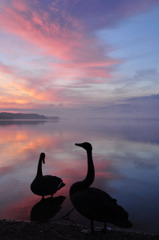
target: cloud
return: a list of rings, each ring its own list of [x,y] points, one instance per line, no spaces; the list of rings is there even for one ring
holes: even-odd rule
[[[10,172],[14,172],[15,170],[13,166],[6,166],[4,167],[0,167],[0,176],[2,177],[8,175],[6,174],[10,174]]]
[[[0,63],[0,73],[10,74],[14,74],[15,70],[13,65],[13,67],[11,66],[6,65],[1,62]]]
[[[37,6],[36,1],[29,1],[26,3],[18,1],[10,1],[11,5],[2,6],[2,11],[0,19],[2,23],[1,28],[22,38],[26,41],[28,41],[43,49],[43,54],[55,56],[61,60],[66,60],[71,62],[74,66],[74,62],[78,64],[82,63],[87,66],[92,62],[93,66],[98,67],[94,64],[94,58],[98,66],[108,66],[108,64],[113,65],[113,59],[107,56],[109,46],[101,44],[95,36],[94,34],[96,30],[99,30],[103,27],[107,28],[108,26],[112,26],[120,21],[125,17],[147,10],[152,6],[158,2],[154,1],[143,1],[138,1],[138,5],[129,1],[120,1],[115,4],[109,1],[99,1],[87,1],[86,3],[82,1],[65,1],[61,2],[57,1],[52,2],[48,1],[45,1],[45,6],[42,5],[42,1],[39,1]]]
[[[13,66],[8,66],[0,63],[0,67],[1,77],[5,79],[7,74],[7,76],[8,80],[4,82],[3,80],[1,83],[1,106],[3,101],[7,103],[9,102],[12,103],[21,103],[19,102],[30,103],[37,104],[41,102],[46,101],[46,103],[50,101],[50,103],[58,99],[58,95],[61,90],[62,92],[62,86],[60,90],[56,89],[49,86],[50,81],[50,77],[41,76],[41,78],[39,78],[25,74],[25,70],[23,73]],[[12,97],[12,99],[9,98]],[[44,104],[43,102],[42,105]]]
[[[118,103],[106,103],[104,107],[104,105],[96,108],[94,110],[98,112],[100,115],[101,111],[106,117],[125,118],[145,118],[152,119],[159,118],[159,113],[155,110],[159,108],[159,94],[155,95],[149,96],[136,97],[133,97],[121,100],[122,101],[118,101]]]
[[[133,15],[146,12],[158,4],[158,0],[136,1],[126,1],[122,0],[114,2],[101,0],[73,1],[63,0],[65,1],[41,1],[31,1],[9,0],[0,2],[0,18],[1,24],[0,31],[2,37],[6,37],[9,44],[9,49],[13,51],[13,56],[6,59],[2,57],[4,60],[0,62],[0,71],[2,75],[2,79],[7,79],[7,85],[1,84],[2,89],[1,102],[1,108],[10,108],[13,101],[13,107],[21,109],[22,105],[26,108],[49,106],[51,104],[70,106],[76,103],[84,104],[85,102],[92,103],[94,91],[93,89],[95,85],[100,85],[103,90],[104,84],[114,79],[114,72],[116,67],[124,61],[109,55],[113,48],[106,40],[104,43],[99,38],[97,32],[102,29],[107,29],[116,27],[123,20]],[[3,49],[3,53],[10,57],[7,52],[7,46]],[[19,44],[19,49],[15,42],[17,40]],[[6,63],[9,58],[10,64]]]
[[[60,12],[64,13],[76,19],[81,22],[83,27],[87,30],[91,31],[98,30],[102,28],[114,27],[116,25],[122,20],[127,17],[143,12],[147,11],[153,6],[158,4],[158,1],[156,0],[151,1],[151,0],[144,1],[144,0],[127,1],[123,0],[115,1],[116,2],[109,0],[107,1],[103,0],[97,1],[99,0],[90,0],[84,1],[80,0],[78,1],[74,0],[70,2],[69,0],[66,0],[62,2],[62,3],[57,0],[55,0],[52,4],[53,9],[59,10],[60,8]]]

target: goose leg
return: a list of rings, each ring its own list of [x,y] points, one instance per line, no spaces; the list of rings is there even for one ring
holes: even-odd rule
[[[62,219],[68,220],[73,222],[74,224],[74,221],[70,219],[70,215],[74,209],[73,207],[67,214],[62,217]]]
[[[107,221],[104,221],[104,229],[103,227],[104,233],[107,229]]]
[[[94,233],[94,222],[95,221],[91,220],[91,233]]]

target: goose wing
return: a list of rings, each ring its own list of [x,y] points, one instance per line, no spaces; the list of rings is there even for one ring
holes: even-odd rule
[[[45,186],[45,187],[49,192],[49,190],[51,191],[55,191],[55,192],[59,190],[60,189],[65,186],[65,185],[62,180],[62,179],[56,176],[46,175],[44,176],[43,177],[43,182]]]
[[[91,220],[102,221],[107,221],[111,223],[120,227],[131,227],[131,225],[128,219],[128,213],[121,206],[117,204],[117,200],[112,198],[110,195],[103,191],[99,189],[95,188],[88,188],[86,189],[78,192],[74,194],[73,198],[72,196],[72,201],[75,207],[79,213],[88,218]]]

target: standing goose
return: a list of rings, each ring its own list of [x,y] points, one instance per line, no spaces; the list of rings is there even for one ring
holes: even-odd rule
[[[95,177],[94,164],[93,165],[92,150],[92,146],[89,142],[86,142],[82,143],[74,144],[85,149],[87,153],[87,163],[88,165],[87,174],[84,180],[73,184],[70,189],[70,198],[73,205],[78,212],[82,215],[90,220],[91,224],[91,228],[92,234],[94,231],[94,221],[104,222],[104,229],[106,229],[106,223],[108,222],[120,227],[127,228],[132,227],[132,223],[128,220],[128,214],[122,207],[117,204],[117,200],[112,198],[110,195],[103,191],[99,189],[91,187],[90,186],[93,182]]]
[[[45,195],[46,196],[49,195],[53,196],[53,194],[54,194],[63,187],[65,186],[61,178],[55,176],[47,175],[43,176],[42,171],[42,162],[44,165],[45,161],[45,153],[41,153],[40,156],[37,171],[36,177],[35,178],[31,184],[31,186],[30,187],[32,192],[37,195],[42,196],[43,199]]]

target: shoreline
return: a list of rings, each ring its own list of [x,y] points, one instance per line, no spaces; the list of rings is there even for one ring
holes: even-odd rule
[[[105,232],[100,231],[96,231],[95,234],[91,234],[86,226],[71,224],[61,223],[53,221],[54,222],[28,222],[12,220],[8,220],[2,219],[0,222],[0,239],[3,240],[51,240],[49,239],[58,240],[62,239],[65,240],[106,240],[104,239],[111,240],[159,240],[159,234],[154,234],[142,232],[133,232],[126,230],[108,230]]]

